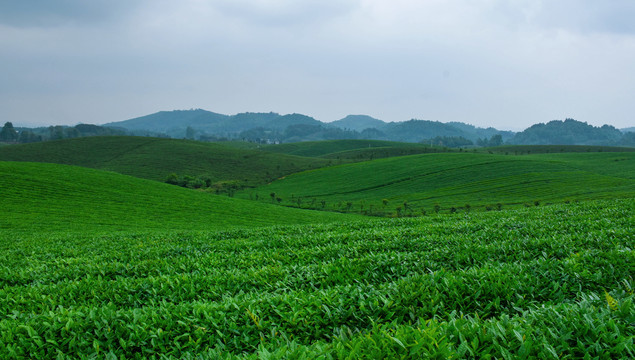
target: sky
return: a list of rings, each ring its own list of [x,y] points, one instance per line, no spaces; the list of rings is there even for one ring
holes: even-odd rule
[[[16,126],[74,125],[80,123],[102,124],[169,110],[199,108],[223,114],[254,112],[302,113],[328,123],[351,114],[365,114],[388,122],[421,119],[445,122],[458,121],[484,127],[519,131],[537,123],[573,118],[597,126],[608,124],[620,128],[635,126],[635,20],[635,0],[149,0],[147,0],[0,0],[0,123],[11,121]]]

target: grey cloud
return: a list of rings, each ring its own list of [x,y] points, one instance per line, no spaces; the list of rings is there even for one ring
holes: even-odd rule
[[[145,1],[128,0],[45,0],[5,0],[0,2],[0,24],[18,27],[51,27],[72,24],[94,24],[112,20],[143,3]]]
[[[358,0],[308,0],[304,1],[288,0],[270,0],[266,1],[252,0],[220,0],[212,2],[213,7],[222,14],[233,17],[254,25],[261,25],[275,27],[282,27],[292,25],[305,25],[347,15],[360,5]]]
[[[602,33],[635,34],[635,2],[631,0],[617,0],[607,1],[585,0],[563,0],[559,1],[541,1],[541,10],[535,20],[538,25],[550,28],[560,28],[576,32],[587,33]]]

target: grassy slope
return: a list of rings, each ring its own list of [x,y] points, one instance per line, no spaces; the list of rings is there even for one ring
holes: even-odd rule
[[[402,150],[399,155],[404,155],[403,151],[416,151],[423,152],[431,147],[423,144],[417,144],[388,141],[374,140],[332,140],[328,141],[313,141],[264,146],[263,150],[271,152],[310,157],[318,157],[335,158],[339,157],[343,159],[357,157],[360,153],[375,152],[378,156],[387,149],[391,149],[391,151]],[[349,155],[354,153],[354,156]]]
[[[78,167],[55,164],[10,162],[0,162],[0,205],[3,214],[0,220],[0,230],[58,231],[92,229],[98,230],[187,229],[217,229],[297,223],[310,223],[340,220],[342,215],[315,211],[306,211],[214,195],[115,173]]]
[[[329,161],[238,148],[234,146],[227,146],[221,143],[209,143],[181,140],[139,137],[88,137],[83,138],[1,147],[0,152],[0,161],[27,161],[56,163],[81,166],[113,171],[128,175],[154,180],[162,181],[171,173],[182,175],[209,175],[214,181],[231,180],[241,180],[251,185],[264,183],[291,173],[326,165]]]
[[[634,312],[633,299],[633,200],[591,202],[495,212],[309,226],[295,226],[221,232],[207,232],[42,236],[36,233],[11,238],[0,232],[0,358],[51,358],[65,354],[73,358],[132,358],[155,357],[184,358],[316,359],[354,359],[567,358],[633,359]]]
[[[520,155],[527,154],[557,153],[572,152],[628,152],[635,151],[635,148],[599,146],[551,145],[512,145],[487,148],[462,149],[428,145],[419,143],[409,143],[373,140],[334,140],[330,141],[319,141],[292,143],[265,146],[262,150],[273,152],[312,157],[320,157],[330,159],[359,161],[401,156],[432,153],[459,152],[491,153]]]
[[[273,192],[288,202],[303,196],[304,207],[312,203],[315,208],[323,199],[328,205],[325,209],[341,209],[346,202],[353,202],[353,210],[360,210],[363,202],[367,210],[372,203],[375,210],[394,212],[405,200],[417,211],[425,209],[429,212],[436,203],[440,204],[442,208],[459,207],[469,204],[473,207],[499,203],[506,205],[550,201],[622,197],[635,196],[635,153],[602,153],[554,154],[514,156],[464,153],[432,154],[383,159],[314,170],[292,175],[251,191],[263,195]],[[389,205],[384,209],[381,199],[389,199]]]

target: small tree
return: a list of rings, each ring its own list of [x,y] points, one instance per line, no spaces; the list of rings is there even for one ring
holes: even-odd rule
[[[471,209],[471,208],[470,204],[465,204],[465,206],[464,206],[467,213],[469,213]]]
[[[434,207],[434,211],[435,213],[439,213],[439,212],[441,208],[439,204],[435,204]]]
[[[275,192],[271,192],[270,195],[272,203],[275,201],[276,197],[276,196]]]
[[[389,201],[388,199],[382,199],[382,203],[385,208],[388,204],[389,202]]]

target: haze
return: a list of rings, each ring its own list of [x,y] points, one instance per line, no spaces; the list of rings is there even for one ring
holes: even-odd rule
[[[15,1],[1,0],[0,9],[0,122],[11,121],[17,126],[113,122],[164,110],[198,108],[226,114],[253,111],[306,114],[322,121],[334,121],[350,114],[366,114],[389,122],[416,119],[464,122],[483,127],[520,130],[533,124],[570,117],[594,125],[610,124],[620,128],[635,126],[635,2],[627,0],[602,1],[588,0],[537,1],[471,0],[390,0],[178,0],[43,0]]]

